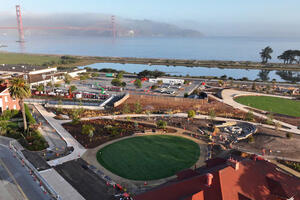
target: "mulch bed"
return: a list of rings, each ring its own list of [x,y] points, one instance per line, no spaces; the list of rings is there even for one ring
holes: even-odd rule
[[[109,141],[113,140],[134,134],[136,132],[142,132],[146,130],[156,129],[155,125],[151,125],[138,123],[137,127],[134,122],[128,121],[111,120],[107,119],[103,119],[99,120],[82,121],[75,125],[70,123],[63,124],[63,127],[86,148],[94,148],[100,145]],[[88,124],[92,125],[95,129],[93,138],[91,138],[87,135],[82,135],[82,127],[84,124]]]

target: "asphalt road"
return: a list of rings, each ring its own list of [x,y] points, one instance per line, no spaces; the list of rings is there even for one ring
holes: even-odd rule
[[[29,173],[25,167],[23,167],[19,160],[16,159],[7,147],[0,145],[0,199],[3,200],[48,200],[52,199],[47,195],[49,194],[44,194],[40,187],[38,183],[34,181],[32,176]]]

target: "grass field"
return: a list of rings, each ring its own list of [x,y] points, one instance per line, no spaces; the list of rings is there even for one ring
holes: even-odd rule
[[[41,65],[44,63],[48,62],[48,63],[52,61],[57,62],[61,59],[60,58],[59,56],[41,55],[27,54],[16,53],[0,52],[0,64],[24,64]]]
[[[237,102],[251,107],[256,108],[263,110],[272,112],[291,116],[300,117],[300,101],[293,100],[275,97],[263,96],[243,96],[235,99]]]
[[[126,139],[109,145],[100,150],[97,154],[97,159],[105,168],[122,177],[133,180],[152,180],[159,179],[171,176],[179,171],[190,167],[197,162],[200,155],[200,150],[198,144],[190,140],[181,137],[160,135],[153,136],[145,136]]]

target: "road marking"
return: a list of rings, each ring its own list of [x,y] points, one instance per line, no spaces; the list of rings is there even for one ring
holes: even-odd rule
[[[8,168],[4,163],[0,157],[0,165],[2,165],[5,169],[15,184],[18,189],[21,193],[25,200],[29,200],[25,193],[24,193],[22,189],[18,183],[13,175]]]

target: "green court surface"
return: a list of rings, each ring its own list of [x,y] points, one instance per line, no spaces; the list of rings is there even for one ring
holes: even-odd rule
[[[182,137],[162,135],[154,135],[152,136],[144,136],[125,139],[111,144],[99,150],[97,154],[97,159],[100,164],[112,172],[124,178],[135,180],[154,180],[168,177],[174,175],[179,171],[193,166],[197,161],[200,155],[200,149],[197,143]]]
[[[262,110],[268,111],[281,114],[297,117],[300,117],[300,101],[293,100],[276,97],[264,96],[241,96],[241,97],[234,98],[236,102],[255,108]]]

